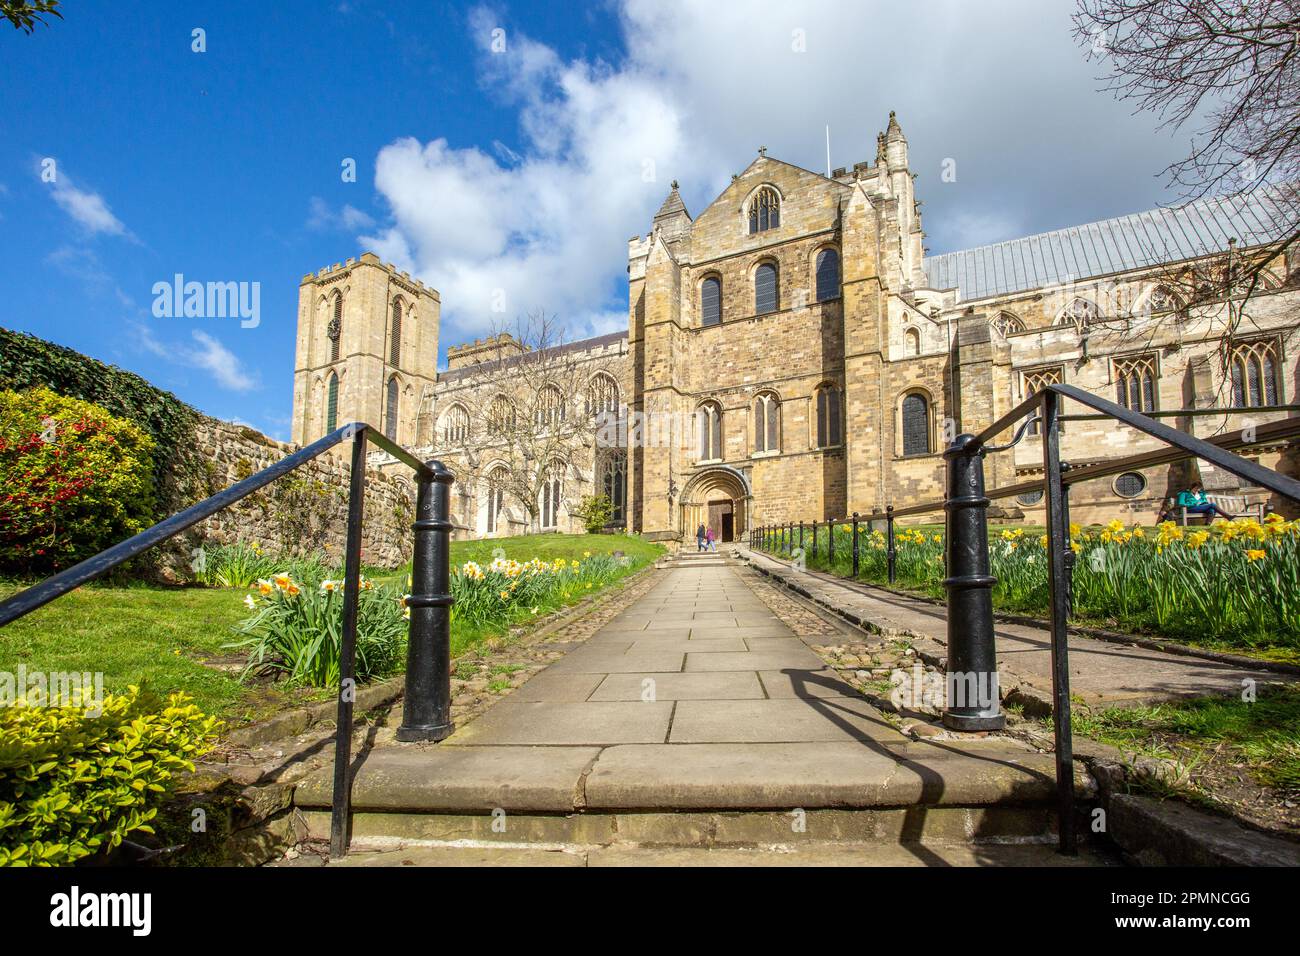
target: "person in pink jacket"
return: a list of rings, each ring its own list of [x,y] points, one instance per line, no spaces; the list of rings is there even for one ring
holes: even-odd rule
[[[706,533],[706,538],[708,546],[708,551],[717,552],[716,543],[716,539],[714,531],[710,526]]]

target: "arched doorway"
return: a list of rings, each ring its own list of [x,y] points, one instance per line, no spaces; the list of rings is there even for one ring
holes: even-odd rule
[[[701,524],[712,529],[719,542],[738,540],[746,528],[750,502],[752,497],[747,479],[742,472],[727,466],[719,466],[697,473],[687,483],[681,495],[681,525],[688,538],[693,537],[696,530]]]

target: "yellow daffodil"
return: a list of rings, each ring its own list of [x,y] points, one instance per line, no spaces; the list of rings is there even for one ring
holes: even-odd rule
[[[1252,562],[1264,559],[1267,555],[1266,551],[1255,549],[1248,549],[1245,553],[1248,561]]]

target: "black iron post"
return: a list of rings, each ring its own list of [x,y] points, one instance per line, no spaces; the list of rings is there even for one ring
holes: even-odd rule
[[[896,575],[896,562],[895,529],[892,505],[887,505],[886,510],[887,540],[887,580],[891,585],[895,583]]]
[[[1072,615],[1073,605],[1073,571],[1075,566],[1076,556],[1070,544],[1070,485],[1062,483],[1062,496],[1063,522],[1066,538],[1066,546],[1064,551],[1065,565],[1065,602],[1067,619]],[[1068,462],[1062,461],[1060,466],[1063,477],[1071,467]],[[1059,413],[1059,398],[1058,400],[1058,415]]]
[[[815,519],[812,523],[812,555],[815,559],[818,553],[818,523]]]
[[[344,857],[348,850],[350,822],[351,741],[355,692],[355,653],[358,599],[360,586],[361,540],[364,510],[366,436],[364,427],[355,431],[351,455],[344,579],[344,597],[339,669],[340,683],[337,705],[335,751],[331,816],[330,857],[336,859]]]
[[[410,616],[407,671],[405,685],[403,720],[395,735],[399,741],[438,741],[452,734],[450,679],[450,611],[453,600],[450,590],[449,569],[449,538],[452,525],[449,516],[449,495],[453,477],[440,461],[429,461],[429,472],[418,475],[412,572],[412,593],[407,599]]]
[[[828,565],[833,566],[834,560],[835,538],[834,533],[835,519],[828,519],[827,526],[828,536]]]
[[[800,521],[799,524],[799,547],[802,552],[804,545],[804,522]]]
[[[947,653],[947,700],[942,724],[958,731],[1002,730],[1006,719],[1000,711],[995,653],[992,590],[996,580],[990,572],[986,511],[990,502],[985,494],[982,448],[971,434],[962,434],[943,452],[947,467],[946,536],[948,574],[944,582],[948,592]]]
[[[859,573],[859,538],[858,513],[854,512],[852,516],[852,576],[856,579]]]
[[[1042,391],[1042,424],[1044,475],[1048,500],[1048,566],[1051,630],[1055,756],[1059,811],[1058,828],[1060,853],[1071,855],[1076,854],[1073,779],[1071,712],[1068,665],[1068,620],[1069,608],[1067,554],[1071,554],[1060,457],[1058,419],[1060,407],[1059,395],[1049,389]]]

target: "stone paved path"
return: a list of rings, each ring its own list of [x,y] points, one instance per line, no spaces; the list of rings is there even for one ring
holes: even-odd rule
[[[1293,676],[1072,634],[1069,640],[1070,693],[1091,704],[1132,704],[1179,697],[1239,693],[1246,678],[1259,683],[1295,680]],[[933,657],[946,657],[947,617],[944,606],[869,586],[846,582],[824,574],[799,572],[765,554],[742,548],[737,551],[752,563],[825,607],[848,612],[851,617],[887,632],[912,634],[916,649]],[[1020,694],[1050,706],[1051,688],[1050,632],[1042,627],[998,622],[996,629],[996,647],[1000,685],[1004,693],[1020,688]]]
[[[655,584],[593,635],[437,745],[388,745],[362,754],[352,790],[354,811],[482,812],[489,809],[535,813],[634,809],[640,811],[839,807],[976,806],[1003,801],[1048,801],[1053,791],[1052,757],[1008,738],[915,740],[904,736],[852,687],[842,681],[755,593],[747,581],[761,581],[751,570],[721,557],[678,560]],[[299,786],[299,806],[328,806],[329,778],[323,773]],[[824,641],[825,622],[820,621],[813,642]]]

